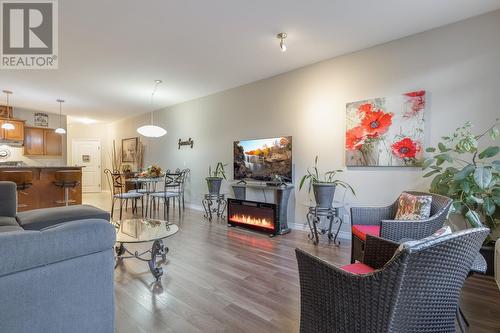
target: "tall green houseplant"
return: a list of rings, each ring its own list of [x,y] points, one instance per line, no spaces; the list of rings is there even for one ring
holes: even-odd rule
[[[451,136],[444,136],[436,147],[430,147],[425,150],[433,155],[424,161],[423,169],[428,171],[423,177],[433,177],[430,191],[450,197],[454,200],[452,211],[463,215],[472,226],[477,226],[484,224],[493,230],[500,225],[500,160],[495,159],[500,150],[499,146],[494,144],[485,147],[484,142],[488,137],[496,143],[499,136],[499,126],[498,119],[493,125],[481,134],[473,134],[472,125],[469,121],[461,127],[457,128]],[[490,237],[487,241],[492,243],[496,240]]]

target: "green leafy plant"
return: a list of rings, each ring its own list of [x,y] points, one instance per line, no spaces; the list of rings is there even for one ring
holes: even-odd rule
[[[355,192],[352,186],[346,182],[335,178],[336,174],[344,171],[339,169],[337,170],[333,170],[320,174],[318,167],[318,155],[315,158],[314,166],[311,171],[308,167],[306,174],[302,178],[300,182],[299,188],[301,191],[306,181],[308,181],[308,190],[310,193],[313,183],[326,183],[338,185],[351,191],[355,196]]]
[[[221,162],[218,162],[212,172],[212,166],[209,166],[209,177],[219,178],[223,178],[226,179],[225,171],[224,167],[228,165]]]
[[[436,148],[431,146],[425,150],[433,155],[423,162],[423,169],[428,171],[423,177],[433,177],[430,191],[447,196],[453,199],[452,211],[462,215],[473,227],[485,224],[493,231],[500,223],[500,160],[492,159],[499,153],[500,149],[497,145],[492,145],[485,148],[480,148],[482,141],[489,136],[494,141],[498,139],[500,133],[498,120],[484,132],[477,135],[472,133],[472,124],[468,121],[461,127],[457,128],[452,135],[442,137]]]

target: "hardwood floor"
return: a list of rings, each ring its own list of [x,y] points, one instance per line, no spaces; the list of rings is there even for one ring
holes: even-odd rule
[[[295,230],[289,235],[273,238],[257,233],[235,228],[227,228],[223,221],[209,222],[202,217],[202,212],[186,209],[183,219],[179,221],[175,213],[171,220],[180,226],[180,232],[165,241],[170,250],[161,281],[156,283],[148,268],[147,263],[131,259],[121,262],[116,269],[116,331],[120,333],[135,332],[298,332],[299,322],[299,282],[294,250],[297,246],[338,265],[349,263],[350,245],[345,239],[339,248],[329,244],[325,240],[317,247],[308,242],[305,232]],[[472,326],[469,332],[500,332],[500,293],[492,278],[482,276],[469,278],[463,291],[462,307]],[[145,249],[144,245],[135,248]]]

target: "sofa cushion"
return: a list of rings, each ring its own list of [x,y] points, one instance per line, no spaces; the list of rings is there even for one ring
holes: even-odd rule
[[[100,219],[110,221],[110,213],[90,205],[73,205],[75,206],[59,207],[47,208],[34,210],[18,213],[17,219],[22,228],[26,230],[41,230],[48,227],[66,222],[87,219]]]
[[[19,225],[15,217],[0,216],[0,226],[12,226],[19,227]]]
[[[18,224],[17,226],[11,225],[3,225],[1,226],[0,227],[0,233],[8,232],[19,231],[24,231]]]
[[[366,274],[371,273],[375,271],[375,269],[365,264],[361,263],[353,263],[355,264],[351,264],[340,267],[342,269],[346,271],[350,272],[354,274]]]
[[[403,192],[398,199],[398,207],[395,218],[397,220],[421,220],[428,219],[431,213],[432,197],[431,195],[414,195],[404,192]]]
[[[378,225],[353,225],[352,228],[352,234],[360,239],[364,241],[366,240],[366,235],[368,234],[379,237],[380,235],[380,226]]]

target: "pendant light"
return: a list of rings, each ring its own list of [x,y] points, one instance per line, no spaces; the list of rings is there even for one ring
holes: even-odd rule
[[[62,118],[62,103],[66,102],[65,101],[61,99],[57,99],[57,101],[59,104],[59,127],[55,129],[55,133],[60,134],[66,134],[66,130],[61,126],[62,122],[61,120]]]
[[[145,125],[138,128],[137,127],[137,132],[142,135],[146,137],[151,137],[155,138],[164,136],[167,132],[164,128],[154,125],[153,117],[154,111],[154,107],[153,100],[159,84],[163,83],[162,82],[161,80],[155,80],[155,85],[153,91],[151,95],[151,124],[149,125]]]
[[[2,125],[1,128],[5,130],[14,130],[15,128],[15,126],[11,123],[8,120],[10,118],[9,107],[9,97],[12,93],[12,91],[4,90],[2,92],[6,94],[7,106],[7,119]]]

